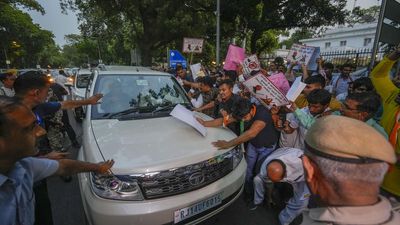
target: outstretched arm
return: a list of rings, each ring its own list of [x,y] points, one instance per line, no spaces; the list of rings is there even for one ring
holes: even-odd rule
[[[91,97],[87,99],[81,100],[69,100],[60,102],[61,104],[61,109],[73,109],[81,106],[88,105],[93,105],[98,104],[98,101],[104,96],[101,94],[96,94]]]
[[[390,77],[389,73],[394,64],[400,57],[400,45],[399,45],[396,50],[392,52],[379,63],[372,71],[370,75],[371,80],[375,88],[381,97],[385,100],[389,97],[390,97],[392,93],[398,89],[393,83],[390,79]]]
[[[108,160],[104,162],[98,163],[97,164],[93,163],[85,162],[77,160],[66,159],[62,159],[58,161],[59,163],[59,167],[57,171],[56,170],[56,175],[67,176],[67,175],[71,175],[83,172],[92,172],[99,173],[103,174],[108,172],[111,167],[113,166],[114,162],[113,160]]]

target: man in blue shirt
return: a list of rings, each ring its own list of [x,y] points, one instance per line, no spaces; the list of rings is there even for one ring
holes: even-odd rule
[[[56,102],[45,102],[47,99],[49,90],[51,83],[48,77],[39,71],[30,71],[18,77],[13,85],[16,93],[16,97],[21,100],[22,103],[33,111],[39,124],[43,128],[45,128],[44,116],[53,114],[62,109],[71,109],[85,105],[96,104],[102,98],[103,94],[97,94],[87,99],[75,101],[71,100]],[[36,211],[38,225],[53,225],[50,202],[48,196],[46,180],[42,180],[41,182],[35,184],[36,205],[37,213]],[[45,154],[51,151],[46,137],[40,138],[38,147],[41,155]]]
[[[31,110],[16,99],[2,96],[0,98],[0,212],[1,224],[8,225],[31,225],[35,222],[34,209],[35,200],[33,192],[33,183],[52,175],[69,175],[81,172],[88,172],[107,173],[115,161],[110,160],[96,164],[67,159],[62,159],[58,161],[42,158],[32,158],[36,153],[35,143],[37,137],[45,134],[45,130],[39,126],[35,117]]]

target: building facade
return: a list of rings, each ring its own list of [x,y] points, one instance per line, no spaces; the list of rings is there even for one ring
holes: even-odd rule
[[[320,47],[322,54],[323,52],[340,51],[354,50],[363,49],[372,49],[374,41],[377,25],[376,21],[375,23],[357,24],[351,27],[347,27],[341,26],[327,30],[321,37],[317,37],[313,38],[300,40],[301,43],[310,46]]]

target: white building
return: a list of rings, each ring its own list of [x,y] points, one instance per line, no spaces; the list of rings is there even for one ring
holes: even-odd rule
[[[375,23],[357,24],[351,27],[347,27],[341,26],[327,30],[321,37],[317,37],[313,38],[300,40],[301,43],[310,46],[320,47],[321,52],[333,51],[344,50],[368,49],[372,49],[374,41],[377,25],[376,21]]]

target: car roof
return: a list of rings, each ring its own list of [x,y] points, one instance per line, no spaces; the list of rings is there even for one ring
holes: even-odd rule
[[[78,72],[79,75],[84,74],[91,74],[91,70],[87,69],[79,69]]]
[[[119,75],[117,74],[125,75],[129,74],[136,75],[134,74],[141,75],[146,75],[167,76],[171,76],[171,74],[154,70],[151,69],[146,67],[134,66],[117,66],[111,65],[113,66],[102,66],[98,68],[97,67],[98,75]]]

